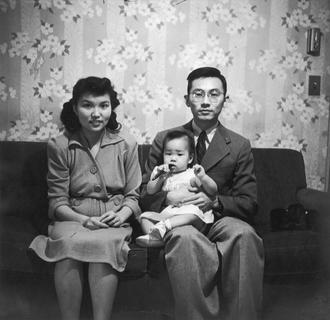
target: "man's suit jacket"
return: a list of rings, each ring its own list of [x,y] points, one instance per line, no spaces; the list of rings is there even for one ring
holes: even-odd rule
[[[212,140],[201,163],[208,175],[217,183],[219,195],[223,208],[220,216],[230,216],[239,218],[252,223],[254,215],[257,209],[257,190],[256,179],[254,171],[254,161],[249,140],[226,128],[220,124],[218,127]],[[151,147],[148,160],[146,163],[146,171],[143,177],[141,206],[143,211],[155,211],[159,212],[163,206],[166,195],[163,191],[153,195],[146,195],[146,186],[153,168],[163,163],[163,143],[166,133],[170,130],[185,130],[192,133],[192,121],[184,125],[160,132],[156,136]]]

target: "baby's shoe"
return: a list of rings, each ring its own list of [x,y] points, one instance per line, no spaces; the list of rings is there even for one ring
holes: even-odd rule
[[[143,247],[163,247],[164,245],[164,241],[161,239],[152,235],[153,234],[148,234],[146,235],[140,236],[136,238],[136,244]]]
[[[155,238],[158,239],[163,239],[165,235],[168,230],[166,225],[165,222],[161,221],[160,221],[152,227],[149,233],[151,235]]]

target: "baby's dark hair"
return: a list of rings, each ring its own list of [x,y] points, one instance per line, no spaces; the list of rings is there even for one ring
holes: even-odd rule
[[[164,154],[165,149],[167,142],[171,141],[172,140],[182,138],[186,138],[188,143],[189,154],[193,160],[192,163],[193,164],[194,163],[195,153],[195,146],[193,134],[185,130],[181,130],[177,129],[179,130],[171,130],[167,132],[163,142],[163,148],[162,153]]]

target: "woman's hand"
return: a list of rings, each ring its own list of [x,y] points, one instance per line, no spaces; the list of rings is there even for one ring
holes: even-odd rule
[[[119,215],[119,211],[115,212],[113,211],[109,211],[105,213],[100,217],[100,221],[108,226],[113,227],[120,227],[124,222],[124,218],[120,213]]]
[[[84,227],[90,229],[90,230],[94,230],[102,228],[109,228],[109,226],[105,223],[101,221],[101,217],[96,217],[97,216],[93,217],[89,217],[83,224]]]

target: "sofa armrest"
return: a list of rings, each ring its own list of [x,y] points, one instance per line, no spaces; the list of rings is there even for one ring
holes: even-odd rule
[[[317,217],[316,221],[315,221],[317,229],[321,231],[325,231],[325,232],[330,234],[330,194],[326,192],[313,189],[309,188],[305,188],[297,191],[297,201],[304,206],[305,209],[312,211],[316,211]]]
[[[310,210],[315,210],[320,214],[329,215],[330,217],[330,193],[313,189],[308,188],[304,188],[297,191],[297,199],[299,203],[303,205],[305,209]]]

